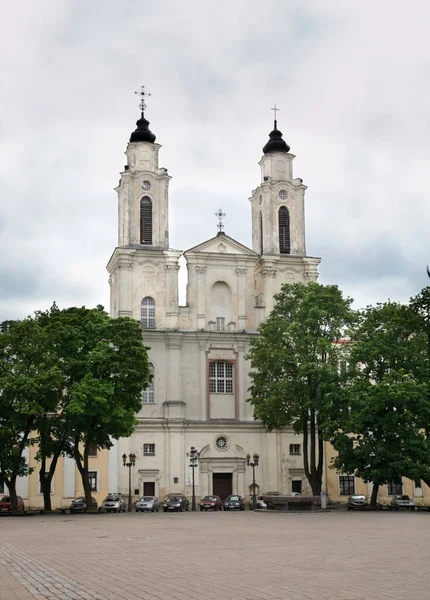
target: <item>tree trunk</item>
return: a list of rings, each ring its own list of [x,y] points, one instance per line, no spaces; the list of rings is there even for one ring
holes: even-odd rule
[[[81,476],[85,499],[87,508],[91,508],[92,504],[91,488],[88,476],[89,454],[89,444],[87,443],[85,444],[83,457],[81,457],[79,450],[79,440],[75,440],[74,449],[74,453],[76,464]]]
[[[371,506],[376,506],[377,502],[378,492],[379,488],[379,484],[377,483],[373,483],[372,493],[371,496],[371,500],[370,502]]]
[[[9,480],[4,479],[7,485],[10,498],[12,507],[12,512],[17,514],[18,510],[18,504],[16,488],[16,484],[17,478],[16,476],[12,476]]]
[[[302,421],[303,425],[303,448],[304,468],[305,474],[311,487],[314,496],[320,496],[322,485],[323,463],[323,441],[317,433],[315,411],[312,409],[310,419],[310,430],[309,432],[307,418],[303,417]],[[309,459],[309,435],[310,437],[310,462]],[[318,459],[316,454],[318,446]]]
[[[44,504],[44,510],[48,511],[52,511],[51,498],[51,478],[49,478],[49,472],[47,478],[46,473],[46,457],[42,455],[41,462],[41,466],[39,472],[39,480],[41,488],[43,494]]]

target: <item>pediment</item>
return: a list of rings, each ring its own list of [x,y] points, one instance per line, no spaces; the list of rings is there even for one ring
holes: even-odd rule
[[[256,253],[244,245],[225,234],[222,233],[184,252],[185,255],[192,253],[230,254],[249,256],[257,256]]]

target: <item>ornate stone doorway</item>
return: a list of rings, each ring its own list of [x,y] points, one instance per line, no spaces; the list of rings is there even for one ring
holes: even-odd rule
[[[225,500],[228,496],[232,494],[233,478],[233,473],[212,473],[212,482],[213,494],[220,496],[221,500]]]

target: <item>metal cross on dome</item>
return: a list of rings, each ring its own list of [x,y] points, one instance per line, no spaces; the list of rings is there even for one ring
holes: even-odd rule
[[[277,119],[277,114],[276,114],[280,109],[276,107],[276,103],[273,108],[269,109],[274,111],[274,119],[275,125],[276,127]]]
[[[220,233],[221,233],[224,228],[224,225],[222,221],[223,219],[226,215],[222,210],[221,207],[215,214],[215,215],[218,219],[219,223],[218,221],[217,227]]]
[[[134,92],[135,94],[140,96],[140,103],[139,105],[142,115],[147,107],[145,100],[148,97],[152,95],[149,92],[145,91],[145,86],[142,85],[140,91],[136,91]]]

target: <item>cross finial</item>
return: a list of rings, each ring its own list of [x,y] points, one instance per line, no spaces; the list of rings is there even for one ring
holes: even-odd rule
[[[218,219],[219,223],[218,221],[217,227],[219,231],[220,234],[224,228],[224,225],[222,221],[223,219],[226,215],[222,210],[221,207],[215,214],[215,215]]]
[[[273,108],[270,109],[274,111],[274,122],[275,130],[277,127],[277,114],[276,114],[280,109],[276,108],[276,103]]]
[[[149,92],[145,91],[145,86],[142,85],[140,91],[135,91],[135,94],[140,96],[140,102],[139,106],[141,111],[142,118],[144,114],[144,112],[147,107],[145,100],[148,97],[152,95]]]

